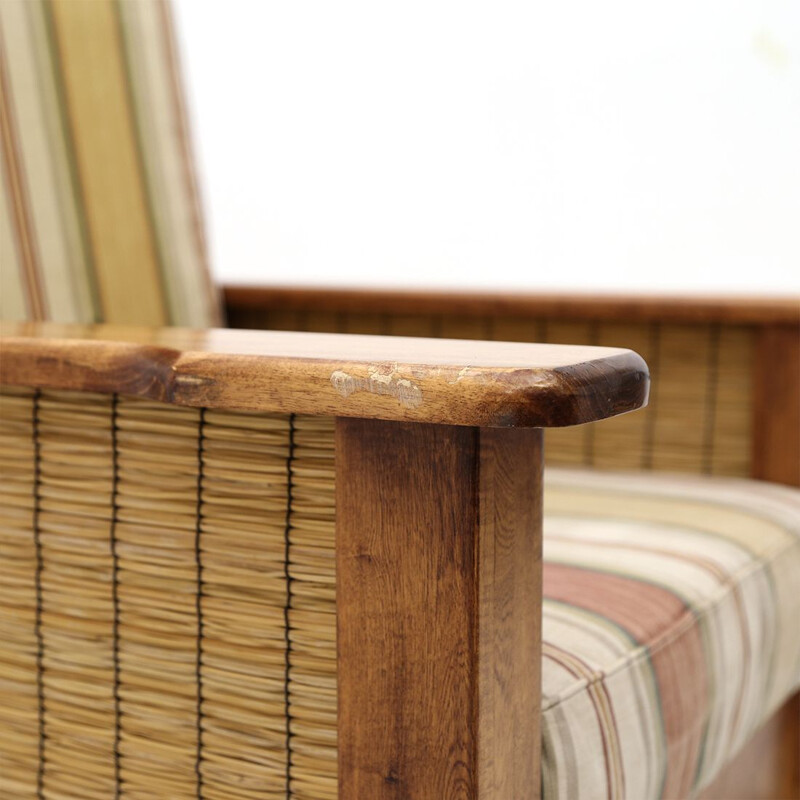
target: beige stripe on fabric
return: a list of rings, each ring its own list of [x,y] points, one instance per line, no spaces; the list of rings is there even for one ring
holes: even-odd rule
[[[12,225],[11,212],[5,187],[7,179],[4,161],[0,157],[0,318],[11,320],[28,320],[28,314],[22,280],[22,267],[20,263]]]
[[[114,4],[105,0],[72,0],[49,4],[65,88],[70,123],[76,154],[104,320],[108,322],[160,325],[170,323],[147,202],[146,192],[119,38],[118,21]]]
[[[8,59],[8,73],[15,118],[19,131],[19,161],[30,199],[31,225],[40,258],[40,267],[49,319],[64,322],[88,322],[96,319],[86,259],[82,243],[64,136],[42,3],[37,1],[8,0],[0,5],[3,40]]]
[[[639,495],[626,491],[623,477],[616,492],[607,488],[592,490],[581,487],[557,486],[552,483],[548,484],[544,504],[546,514],[580,516],[611,519],[619,518],[676,525],[721,536],[746,548],[756,557],[763,559],[793,540],[792,534],[781,524],[739,508],[727,507],[718,503],[695,500],[682,501],[673,497],[661,497],[644,493]]]
[[[159,247],[172,316],[172,324],[184,326],[200,326],[219,321],[218,309],[212,301],[213,294],[209,289],[204,247],[199,235],[199,223],[191,177],[183,141],[184,131],[180,111],[180,98],[176,96],[170,57],[172,53],[163,0],[140,0],[119,3],[123,39],[129,71],[143,156]]]
[[[22,280],[28,311],[31,318],[37,320],[46,319],[47,309],[43,291],[38,248],[33,227],[27,181],[21,160],[20,139],[11,87],[5,48],[0,47],[0,157],[3,163],[3,188],[10,198],[10,216],[12,235],[15,240],[20,263]]]

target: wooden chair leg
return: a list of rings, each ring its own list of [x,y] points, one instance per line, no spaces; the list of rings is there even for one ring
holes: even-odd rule
[[[700,796],[701,800],[800,800],[800,692],[786,702],[761,728],[742,750],[722,771],[711,785],[704,789]]]
[[[542,435],[536,429],[490,429],[338,418],[336,435],[338,663],[339,685],[339,795],[349,800],[389,798],[495,800],[533,800],[540,796],[541,507]]]

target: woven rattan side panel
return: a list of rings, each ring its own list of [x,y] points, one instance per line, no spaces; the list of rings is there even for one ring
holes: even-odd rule
[[[751,475],[754,352],[755,336],[752,328],[731,325],[587,322],[574,322],[508,317],[440,316],[273,311],[246,319],[249,325],[278,329],[321,331],[612,346],[631,348],[644,357],[651,369],[652,389],[649,407],[633,414],[577,428],[547,431],[546,459],[549,464],[590,466],[609,469],[645,469],[739,476]]]
[[[330,798],[336,796],[336,731],[333,420],[182,409],[130,398],[4,389],[0,395],[0,796],[60,798]]]

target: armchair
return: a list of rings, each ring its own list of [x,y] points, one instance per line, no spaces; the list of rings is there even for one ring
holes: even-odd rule
[[[0,362],[0,788],[3,797],[469,798],[788,798],[800,796],[799,518],[800,452],[800,302],[774,301],[490,296],[226,287],[228,324],[274,332],[219,331],[219,293],[209,280],[168,5],[158,0],[6,0],[0,4],[0,318],[38,321],[3,323]],[[645,363],[627,348],[641,352],[654,378],[648,409],[617,416],[646,402]],[[542,431],[547,426],[547,466],[542,498]]]

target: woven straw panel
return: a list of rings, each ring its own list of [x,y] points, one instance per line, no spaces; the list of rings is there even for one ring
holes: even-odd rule
[[[293,798],[336,798],[336,691],[333,430],[332,419],[229,413],[179,408],[128,398],[4,389],[0,395],[0,798],[94,798],[287,798],[287,781]]]
[[[594,425],[547,431],[546,459],[549,464],[590,466],[607,469],[643,469],[749,477],[751,464],[752,379],[754,359],[754,333],[747,327],[704,324],[673,325],[644,323],[570,322],[509,317],[499,318],[276,311],[254,315],[238,322],[249,326],[285,330],[300,330],[553,343],[625,347],[640,353],[651,366],[652,388],[649,408]]]

